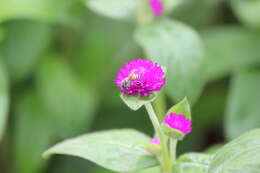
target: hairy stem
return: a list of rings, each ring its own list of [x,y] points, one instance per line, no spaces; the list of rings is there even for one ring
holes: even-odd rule
[[[162,173],[171,173],[171,160],[169,156],[168,141],[168,137],[164,135],[161,129],[161,127],[157,117],[153,108],[151,104],[152,103],[146,103],[145,106],[152,123],[156,133],[158,136],[161,142],[162,152],[162,163],[161,167],[162,169]]]
[[[176,152],[177,142],[179,142],[175,139],[171,138],[170,141],[170,153],[171,163],[174,163],[176,159]]]

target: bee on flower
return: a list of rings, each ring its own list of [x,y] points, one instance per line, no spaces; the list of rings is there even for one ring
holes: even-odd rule
[[[164,86],[166,81],[165,74],[161,66],[158,65],[158,64],[146,59],[142,59],[140,58],[136,60],[131,60],[131,61],[125,64],[125,66],[121,68],[116,77],[115,83],[120,89],[120,91],[126,94],[133,95],[147,96],[152,94],[153,92],[160,91],[160,89]]]

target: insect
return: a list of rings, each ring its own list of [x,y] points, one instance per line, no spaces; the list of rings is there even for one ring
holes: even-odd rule
[[[135,73],[134,72],[136,71],[132,71],[128,76],[128,77],[123,80],[122,84],[122,88],[127,90],[127,88],[128,90],[130,86],[134,83],[140,85],[138,84],[142,84],[138,81],[134,81],[141,78],[141,76]]]

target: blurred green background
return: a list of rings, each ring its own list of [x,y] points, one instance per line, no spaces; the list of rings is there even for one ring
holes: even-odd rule
[[[111,172],[85,160],[66,156],[56,156],[49,160],[42,160],[41,153],[54,144],[64,139],[92,131],[116,128],[135,128],[152,136],[153,131],[146,112],[142,109],[136,112],[130,111],[119,98],[119,92],[114,83],[114,78],[117,71],[126,61],[140,56],[145,57],[141,47],[135,41],[133,35],[136,26],[135,22],[120,20],[106,17],[95,12],[89,4],[91,0],[82,1],[78,0],[0,0],[0,173],[104,173]],[[193,132],[184,139],[178,146],[178,154],[189,151],[203,151],[210,146],[226,142],[246,131],[260,126],[260,0],[184,0],[178,4],[170,13],[169,17],[186,24],[198,32],[204,45],[205,51],[201,75],[205,76],[204,86],[200,96],[194,103],[192,108],[193,116]],[[171,97],[166,96],[168,108],[175,102]],[[113,11],[113,6],[106,6],[109,10]]]

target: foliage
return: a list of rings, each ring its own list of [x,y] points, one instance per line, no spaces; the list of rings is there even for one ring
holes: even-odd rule
[[[76,156],[91,160],[99,165],[112,170],[119,172],[127,172],[145,168],[153,166],[157,164],[155,159],[143,148],[135,145],[141,142],[146,141],[149,139],[147,136],[137,131],[130,129],[120,129],[116,130],[113,130],[101,132],[97,132],[90,134],[85,135],[72,139],[68,140],[63,143],[58,144],[52,148],[45,152],[44,157],[48,156],[48,155],[57,153],[60,154],[64,154]]]
[[[153,134],[152,127],[142,107],[151,102],[160,114],[158,118],[162,119],[170,106],[179,102],[186,97],[186,107],[183,111],[178,105],[172,106],[171,112],[182,111],[190,120],[192,112],[193,131],[178,143],[176,162],[172,161],[173,172],[185,173],[257,173],[260,169],[260,140],[260,98],[258,89],[260,88],[259,68],[260,60],[260,0],[231,0],[227,1],[199,0],[161,0],[165,5],[164,16],[154,17],[149,7],[148,0],[0,0],[0,163],[1,173],[46,173],[62,172],[66,173],[89,172],[104,173],[109,172],[160,173],[158,158],[139,145],[148,140]],[[139,57],[151,59],[164,66],[167,78],[166,87],[158,94],[142,99],[121,94],[122,101],[114,83],[115,72],[128,60]],[[56,156],[49,160],[42,159],[41,155],[45,150],[45,157],[56,153],[77,156],[91,161],[82,160],[65,156]],[[67,138],[72,138],[59,144],[54,144]],[[127,110],[127,106],[131,107],[135,112]],[[83,133],[87,134],[74,138],[73,137]],[[209,148],[206,152],[198,152]],[[47,150],[51,145],[55,146]]]

